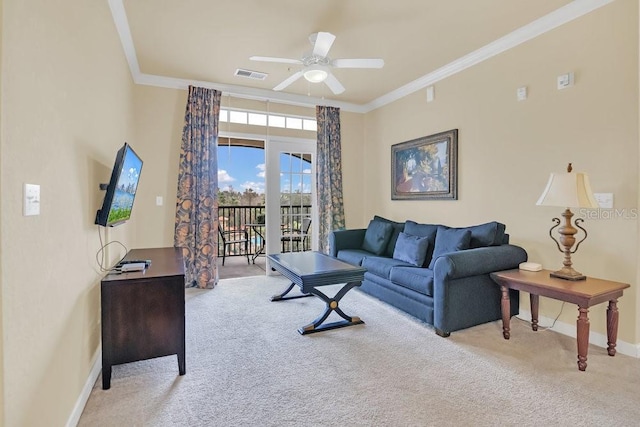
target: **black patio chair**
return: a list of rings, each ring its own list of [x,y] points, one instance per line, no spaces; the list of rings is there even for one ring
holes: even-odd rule
[[[286,247],[289,246],[290,251],[293,251],[293,244],[295,243],[296,252],[299,251],[300,244],[302,243],[302,249],[304,250],[307,240],[309,236],[309,231],[311,223],[311,218],[306,217],[302,219],[302,224],[300,228],[288,229],[284,229],[282,232],[281,242],[282,244],[282,252],[287,252]]]
[[[227,252],[227,248],[233,245],[244,245],[244,251],[247,258],[248,265],[250,263],[248,246],[249,244],[249,238],[247,229],[235,230],[223,230],[219,222],[218,226],[220,237],[222,241],[223,245],[223,256],[222,265],[224,266],[226,256]],[[231,255],[231,252],[228,253]]]

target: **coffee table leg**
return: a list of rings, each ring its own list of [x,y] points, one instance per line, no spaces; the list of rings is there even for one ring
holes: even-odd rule
[[[616,352],[617,333],[618,327],[618,321],[619,315],[617,307],[617,299],[609,300],[609,304],[606,312],[607,314],[607,332],[608,344],[607,351],[610,356],[615,356]]]
[[[311,323],[298,329],[298,332],[303,335],[322,331],[350,326],[364,323],[359,317],[346,315],[339,307],[339,302],[346,293],[355,286],[359,286],[361,282],[349,282],[343,286],[337,294],[332,298],[329,297],[321,292],[316,288],[311,288],[309,292],[323,300],[326,304],[324,312],[315,320]],[[334,311],[345,320],[331,323],[321,326],[322,324],[328,317]]]
[[[587,366],[587,357],[589,338],[589,330],[588,309],[584,307],[578,307],[579,313],[577,324],[577,331],[578,365],[579,371],[585,371]]]
[[[501,306],[503,329],[503,335],[504,339],[510,339],[510,300],[509,289],[507,286],[501,285],[502,298],[501,299]]]
[[[280,294],[276,295],[273,295],[270,300],[272,301],[276,301],[292,299],[307,297],[312,296],[312,294],[308,293],[309,294],[304,294],[285,297],[294,287],[296,283],[291,283],[291,284],[285,291]]]

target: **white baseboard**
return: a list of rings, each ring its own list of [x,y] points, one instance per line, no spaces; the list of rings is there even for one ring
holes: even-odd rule
[[[640,344],[633,344],[623,341],[617,340],[616,349],[617,352],[636,358],[640,358]],[[576,324],[568,324],[557,320],[551,330],[571,337],[576,338],[577,334]],[[590,331],[589,338],[589,343],[603,348],[607,348],[607,335]],[[527,322],[531,322],[531,312],[520,309],[520,314],[515,316]],[[542,327],[553,324],[554,319],[543,316],[539,316],[539,325]]]
[[[101,354],[102,356],[101,346],[99,346],[96,352],[96,356],[94,358],[94,363],[80,395],[77,400],[73,410],[66,424],[67,427],[76,427],[79,422],[82,413],[97,379],[101,371],[102,365],[102,361]]]

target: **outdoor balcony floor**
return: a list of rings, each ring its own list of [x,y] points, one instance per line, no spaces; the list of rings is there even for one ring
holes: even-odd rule
[[[246,256],[236,256],[226,257],[224,266],[222,266],[222,257],[218,257],[218,269],[219,279],[225,279],[256,276],[265,275],[266,263],[266,259],[263,254],[255,259],[255,265],[252,260],[248,265]]]

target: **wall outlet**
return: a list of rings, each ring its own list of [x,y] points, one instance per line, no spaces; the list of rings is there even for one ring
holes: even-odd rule
[[[517,90],[517,99],[518,101],[522,101],[527,99],[527,87],[525,86],[521,87],[520,86]]]
[[[163,197],[161,196],[156,196],[156,206],[162,206],[163,204]]]
[[[574,82],[574,74],[571,72],[564,74],[557,77],[557,89],[560,90],[564,89],[568,87],[573,86]]]
[[[594,197],[596,200],[600,208],[607,209],[613,209],[614,197],[613,193],[594,193]]]
[[[24,184],[23,199],[24,200],[23,207],[23,216],[32,216],[40,214],[40,185],[32,184]]]

